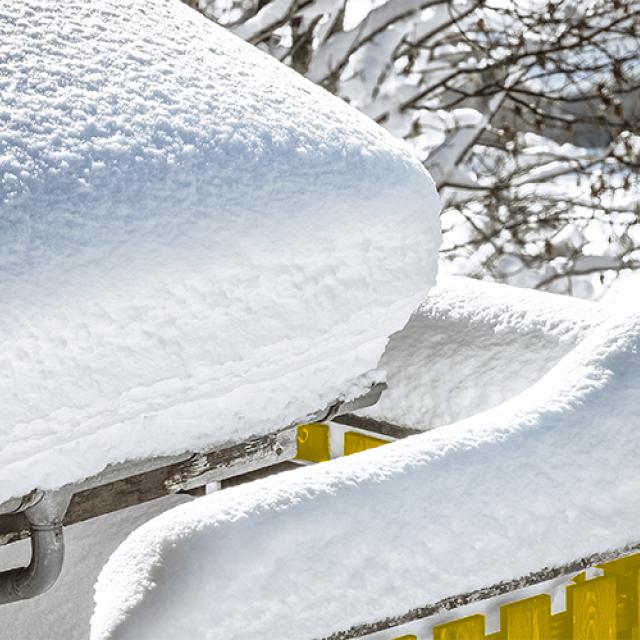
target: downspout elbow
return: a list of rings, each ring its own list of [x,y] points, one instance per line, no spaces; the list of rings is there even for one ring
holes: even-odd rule
[[[0,605],[31,598],[43,593],[53,586],[61,573],[64,557],[63,519],[70,499],[70,495],[58,493],[44,493],[39,501],[25,510],[25,514],[29,522],[31,546],[31,559],[29,565],[0,573]]]

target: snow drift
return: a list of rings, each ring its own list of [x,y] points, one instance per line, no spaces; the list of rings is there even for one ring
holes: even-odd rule
[[[446,597],[637,541],[639,519],[637,401],[640,378],[640,316],[640,312],[611,319],[599,327],[528,390],[496,408],[448,426],[351,457],[273,477],[206,497],[162,514],[133,533],[113,555],[98,578],[91,640],[195,637],[206,639],[274,638],[281,640],[302,640],[321,637],[358,623],[373,622]]]
[[[439,237],[437,196],[430,177],[404,147],[367,118],[175,0],[97,0],[56,3],[28,0],[0,7],[0,349],[0,501],[38,487],[49,488],[87,477],[115,461],[193,449],[278,428],[343,396],[356,395],[369,385],[389,334],[401,328],[434,281]]]
[[[416,429],[426,430],[454,422],[495,406],[521,392],[536,382],[597,325],[609,316],[608,306],[567,296],[540,292],[460,277],[443,277],[420,305],[404,328],[392,336],[379,366],[385,371],[389,387],[377,404],[362,411],[364,415]]]

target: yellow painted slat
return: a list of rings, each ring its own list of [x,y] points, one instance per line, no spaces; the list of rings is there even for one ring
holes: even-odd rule
[[[616,590],[616,582],[614,577],[602,577],[571,585],[567,589],[568,614],[570,623],[572,640],[615,640],[617,631]]]
[[[329,429],[328,425],[316,423],[306,424],[297,426],[297,452],[296,459],[319,463],[330,460],[330,442]]]
[[[417,640],[417,636],[413,635],[406,635],[392,639],[395,640]]]
[[[640,569],[640,554],[633,554],[635,555],[628,556],[597,565],[599,568],[603,569],[606,575],[627,576],[625,577],[634,578],[638,569]]]
[[[543,594],[502,606],[500,610],[501,630],[504,640],[548,640],[551,636],[551,599],[549,595]]]
[[[551,626],[550,633],[550,640],[568,640],[570,632],[568,628],[569,625],[567,613],[564,611],[553,615],[552,614],[550,625]]]
[[[582,572],[573,577],[566,589],[566,611],[551,614],[551,595],[544,594],[503,605],[500,609],[500,631],[486,635],[484,617],[480,615],[471,616],[434,627],[433,636],[435,640],[546,640],[640,640],[640,554],[636,554],[598,565],[604,572],[605,576],[590,579],[587,572]]]
[[[636,571],[632,608],[632,626],[631,633],[628,635],[635,640],[640,638],[640,569]]]
[[[345,432],[344,437],[344,455],[349,455],[360,452],[386,444],[388,444],[388,441],[355,432]]]
[[[603,570],[605,575],[615,577],[616,583],[617,609],[617,624],[618,640],[625,640],[630,639],[637,640],[640,636],[639,630],[640,626],[640,617],[638,593],[639,588],[638,581],[640,566],[640,554],[635,554],[604,563],[597,566]]]
[[[485,615],[476,614],[471,616],[433,627],[433,636],[434,640],[485,640]]]

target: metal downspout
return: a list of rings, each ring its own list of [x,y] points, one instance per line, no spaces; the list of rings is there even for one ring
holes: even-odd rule
[[[0,572],[0,605],[35,597],[51,588],[59,576],[62,568],[64,558],[63,521],[71,496],[65,492],[46,492],[32,505],[25,510],[25,515],[29,523],[31,544],[31,559],[28,566]]]

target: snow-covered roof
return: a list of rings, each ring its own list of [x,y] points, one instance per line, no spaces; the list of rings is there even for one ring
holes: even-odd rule
[[[134,532],[109,560],[96,584],[96,608],[92,621],[92,640],[165,639],[181,636],[237,639],[255,637],[301,640],[323,637],[361,623],[372,623],[439,600],[638,541],[640,511],[637,414],[640,379],[640,310],[611,318],[590,333],[550,371],[527,390],[499,406],[465,420],[350,457],[280,475],[211,495],[167,512]]]
[[[175,0],[100,0],[54,3],[44,0],[5,3],[0,11],[0,354],[0,500],[32,490],[77,481],[118,460],[184,451],[272,430],[320,408],[341,395],[355,395],[368,386],[388,335],[401,327],[435,280],[439,207],[432,180],[404,146],[353,109]]]
[[[497,405],[529,387],[548,371],[590,331],[608,317],[608,307],[591,301],[458,277],[443,277],[415,312],[406,326],[391,337],[379,367],[386,372],[388,389],[377,404],[362,411],[364,415],[408,427],[426,430],[462,419]]]

